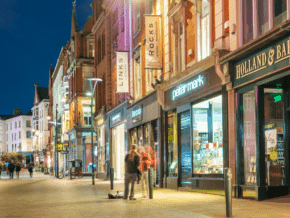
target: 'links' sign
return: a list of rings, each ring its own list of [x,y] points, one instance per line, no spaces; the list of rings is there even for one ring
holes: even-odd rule
[[[269,73],[289,65],[290,51],[290,39],[288,36],[287,38],[272,44],[272,46],[266,48],[261,51],[242,60],[237,62],[235,65],[235,69],[234,84],[236,86]]]
[[[179,87],[178,87],[172,91],[172,100],[174,100],[179,97],[184,95],[189,92],[194,90],[203,85],[204,85],[204,77],[200,75],[199,76],[190,82],[187,82],[189,83],[179,85]]]

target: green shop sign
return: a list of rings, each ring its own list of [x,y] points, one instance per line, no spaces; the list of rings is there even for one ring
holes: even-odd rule
[[[272,72],[287,66],[290,64],[290,38],[288,37],[281,40],[273,43],[269,46],[259,52],[253,54],[253,55],[249,56],[245,59],[239,61],[234,64],[235,68],[234,81],[234,86],[237,86]]]

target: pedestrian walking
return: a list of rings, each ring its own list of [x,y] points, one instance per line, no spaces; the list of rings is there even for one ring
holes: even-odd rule
[[[150,157],[145,151],[145,149],[141,149],[140,156],[140,165],[139,169],[141,170],[142,175],[141,179],[142,189],[142,197],[145,198],[147,197],[148,187],[148,170],[150,166],[151,162],[151,158]]]
[[[30,176],[32,179],[33,173],[33,165],[31,163],[28,168],[29,174],[30,172]]]
[[[140,159],[138,154],[136,151],[137,147],[136,145],[132,145],[130,152],[125,157],[125,191],[123,199],[127,199],[128,198],[129,190],[129,185],[131,182],[131,190],[129,198],[131,200],[136,200],[136,198],[134,198],[134,184],[136,180],[137,176],[137,168],[138,168],[140,163]]]
[[[9,162],[6,162],[6,163],[7,177],[9,174],[8,166],[9,168]]]
[[[2,167],[2,165],[0,165],[0,178],[1,180]]]
[[[21,169],[20,165],[18,162],[16,165],[16,175],[19,180],[19,173]]]
[[[14,174],[15,164],[11,161],[9,164],[8,169],[10,173],[10,179],[13,179]]]

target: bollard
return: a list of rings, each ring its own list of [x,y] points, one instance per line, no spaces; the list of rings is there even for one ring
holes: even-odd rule
[[[226,217],[232,217],[232,169],[230,168],[225,168],[224,177],[225,185],[225,189],[226,205]]]
[[[149,199],[153,199],[153,191],[152,176],[152,168],[149,168],[148,171],[148,181],[149,195]]]
[[[111,190],[113,190],[114,186],[114,168],[110,168],[110,178]]]

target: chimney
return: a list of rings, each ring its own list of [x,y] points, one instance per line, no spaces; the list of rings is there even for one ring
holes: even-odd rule
[[[18,108],[17,108],[13,110],[13,116],[17,116],[22,115],[22,110]]]

